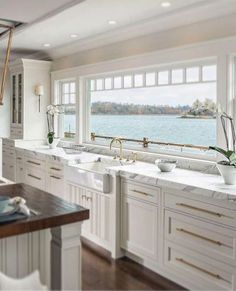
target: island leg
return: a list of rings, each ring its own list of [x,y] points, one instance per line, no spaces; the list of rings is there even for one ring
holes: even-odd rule
[[[51,243],[51,290],[81,290],[81,244],[80,240],[81,228],[81,223],[74,223],[51,229],[52,238]]]

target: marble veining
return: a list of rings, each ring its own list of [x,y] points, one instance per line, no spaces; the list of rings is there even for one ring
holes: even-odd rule
[[[115,170],[115,171],[119,171],[119,175],[128,179],[138,182],[161,187],[172,188],[178,190],[187,192],[198,195],[205,196],[205,197],[232,201],[236,200],[236,186],[225,185],[221,176],[212,174],[201,173],[201,172],[176,168],[173,172],[167,173],[163,173],[154,165],[149,164],[145,163],[138,162],[135,164],[121,167],[111,168],[109,169],[110,173]]]
[[[160,187],[171,188],[182,191],[211,198],[231,201],[236,202],[236,186],[225,185],[221,176],[213,174],[209,174],[202,172],[177,168],[173,172],[167,173],[161,173],[157,166],[153,164],[138,161],[129,165],[114,166],[106,168],[107,172],[113,175],[118,175],[134,181]],[[63,163],[69,165],[72,163],[82,163],[96,161],[100,157],[104,157],[111,160],[111,156],[107,156],[99,154],[95,154],[88,152],[83,152],[77,155],[71,154],[66,154],[62,148],[50,149],[46,146],[41,146],[37,148],[27,148],[23,146],[17,146],[17,150],[24,151],[25,154],[33,155],[36,157],[54,161],[55,160]]]

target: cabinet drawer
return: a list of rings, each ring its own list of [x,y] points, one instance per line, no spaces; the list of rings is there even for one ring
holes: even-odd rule
[[[64,168],[62,164],[58,163],[48,163],[47,166],[47,171],[51,174],[58,176],[63,176]]]
[[[188,280],[194,286],[190,289],[199,290],[235,290],[235,280],[236,270],[235,268],[207,257],[194,252],[176,245],[170,242],[165,241],[165,256],[164,263],[166,267],[168,267],[169,271],[173,271],[177,275],[183,278],[183,280]]]
[[[35,159],[28,157],[26,157],[25,160],[27,166],[29,166],[34,167],[39,169],[44,170],[45,165],[45,161],[39,160],[40,159]]]
[[[236,266],[236,232],[232,229],[220,226],[205,222],[192,218],[188,217],[184,215],[169,211],[165,210],[165,239],[181,245],[191,249],[196,250],[204,255],[211,256],[211,257],[226,263]]]
[[[192,215],[219,223],[234,227],[236,227],[236,211],[225,208],[224,208],[203,202],[195,200],[185,198],[180,196],[176,196],[168,193],[165,193],[165,207],[173,209],[188,214]]]
[[[132,182],[123,180],[122,182],[121,189],[121,193],[124,195],[130,196],[135,198],[150,202],[155,203],[155,204],[159,203],[160,191],[160,189],[156,187],[152,187],[142,184]]]
[[[26,173],[25,177],[26,183],[34,187],[44,190],[45,188],[45,172],[36,168],[27,166],[26,169]]]
[[[3,155],[4,156],[15,157],[15,152],[14,148],[11,148],[7,146],[4,146],[2,151]]]

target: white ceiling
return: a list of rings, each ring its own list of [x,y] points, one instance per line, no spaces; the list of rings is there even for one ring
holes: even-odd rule
[[[160,5],[165,0],[77,0],[77,1],[65,0],[1,0],[0,3],[1,18],[7,18],[30,23],[16,32],[13,41],[13,48],[15,52],[22,53],[31,53],[42,51],[54,57],[59,57],[76,51],[99,46],[102,38],[104,44],[111,41],[115,35],[120,40],[135,37],[139,35],[172,28],[236,12],[236,0],[168,0],[172,4],[169,8],[164,8]],[[112,26],[107,24],[109,20],[116,20],[117,24]],[[71,39],[70,34],[76,34],[79,36],[75,39]],[[45,43],[50,43],[51,47],[46,49],[43,45]],[[0,48],[3,48],[4,42],[0,42]]]
[[[30,23],[61,7],[73,1],[71,0],[1,0],[0,3],[0,18],[14,20],[18,22],[23,22]]]

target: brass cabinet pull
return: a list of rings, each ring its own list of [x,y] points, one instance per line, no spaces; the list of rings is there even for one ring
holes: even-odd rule
[[[17,160],[22,160],[22,158],[21,157],[17,157]]]
[[[28,160],[27,162],[32,164],[40,166],[41,164],[42,163],[33,162],[35,161]]]
[[[230,283],[229,281],[223,278],[218,274],[216,274],[207,270],[205,270],[205,269],[195,265],[187,261],[182,258],[176,258],[175,257],[176,261],[178,261],[193,268],[202,272],[210,276],[220,280],[223,280]]]
[[[61,171],[61,169],[53,167],[50,167],[51,170],[60,171]]]
[[[52,175],[50,175],[50,177],[55,179],[60,180],[62,178]]]
[[[41,180],[41,178],[33,175],[32,174],[28,174],[29,177],[39,180]]]
[[[187,208],[198,211],[206,213],[220,218],[222,217],[226,217],[226,215],[219,213],[204,209],[200,208],[190,205],[182,203],[176,203],[176,206],[180,206],[186,208]],[[234,218],[230,217],[228,217],[232,219]]]
[[[182,228],[176,228],[177,231],[182,232],[195,237],[205,240],[212,243],[220,246],[225,245],[219,241],[214,240],[198,234],[191,232]]]
[[[132,192],[146,196],[152,196],[152,195],[145,192],[133,189],[132,191],[131,189]]]

